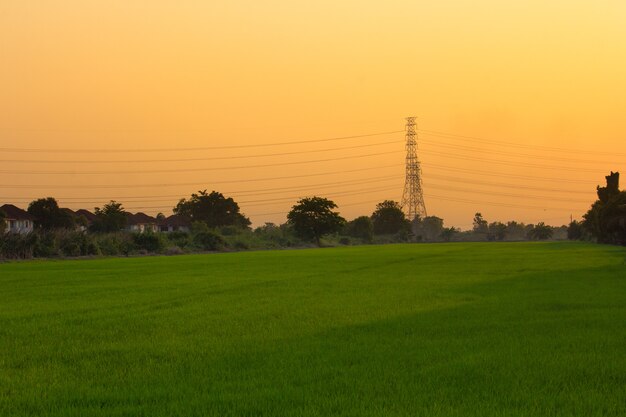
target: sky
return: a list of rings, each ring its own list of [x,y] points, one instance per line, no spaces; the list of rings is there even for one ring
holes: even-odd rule
[[[66,207],[92,209],[114,198],[132,212],[169,213],[179,199],[201,189],[216,190],[234,198],[255,225],[284,222],[286,213],[298,198],[319,195],[333,199],[346,219],[371,214],[377,202],[387,199],[401,201],[404,180],[404,117],[416,116],[427,213],[443,218],[446,225],[470,229],[474,213],[481,212],[488,221],[518,221],[559,225],[581,217],[595,198],[595,188],[612,169],[626,173],[626,2],[620,1],[417,1],[209,1],[113,0],[105,2],[88,0],[40,1],[0,0],[0,202],[26,207],[33,198],[55,196]]]

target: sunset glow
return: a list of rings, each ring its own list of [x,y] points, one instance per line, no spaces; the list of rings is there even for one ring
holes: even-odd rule
[[[390,1],[244,2],[88,1],[68,0],[61,2],[4,1],[0,5],[0,201],[26,207],[32,199],[53,195],[63,207],[92,209],[114,198],[131,211],[170,213],[177,200],[201,189],[217,190],[236,199],[254,225],[285,222],[285,214],[299,197],[320,195],[333,199],[346,219],[371,214],[377,202],[387,199],[401,200],[404,177],[404,117],[417,115],[419,149],[428,214],[442,217],[446,224],[470,229],[474,213],[480,211],[490,221],[516,220],[561,225],[581,216],[595,199],[595,188],[611,170],[626,172],[626,4],[622,1],[585,2],[575,1]]]

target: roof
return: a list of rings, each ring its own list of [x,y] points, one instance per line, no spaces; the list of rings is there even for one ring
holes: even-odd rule
[[[0,210],[5,214],[7,219],[16,220],[28,220],[33,221],[35,220],[34,216],[33,216],[26,211],[15,206],[11,204],[7,204],[0,206]]]
[[[157,222],[156,218],[153,217],[141,212],[134,214],[126,212],[127,220],[127,221],[129,225],[147,224],[156,224]]]
[[[173,214],[163,220],[159,221],[159,225],[166,226],[171,226],[175,227],[175,226],[179,227],[184,226],[189,226],[190,224],[189,220],[183,216],[177,214]]]
[[[89,222],[93,222],[96,218],[97,216],[93,213],[85,209],[79,209],[74,212],[75,217],[83,217]]]

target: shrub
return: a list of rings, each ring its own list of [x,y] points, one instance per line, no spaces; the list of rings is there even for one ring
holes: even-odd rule
[[[60,253],[57,248],[56,233],[49,231],[51,232],[32,233],[30,237],[33,245],[33,257],[49,257],[56,256]]]
[[[165,254],[168,255],[180,255],[184,253],[182,249],[180,247],[176,246],[170,246],[165,250]]]
[[[114,233],[97,235],[96,240],[97,245],[103,255],[124,255],[128,256],[134,249],[134,243],[131,236],[127,233],[120,232]]]
[[[299,238],[297,236],[292,226],[286,223],[279,226],[277,226],[271,223],[267,223],[266,225],[259,227],[255,229],[253,235],[260,241],[260,245],[265,248],[279,248],[299,246],[304,245],[304,242]]]
[[[236,241],[235,239],[234,245],[233,245],[236,250],[246,250],[250,249],[250,247],[248,243],[243,240],[239,239],[237,239]]]
[[[24,235],[13,233],[7,233],[0,236],[0,258],[9,259],[26,259],[34,257],[34,251],[38,241],[38,236],[32,233],[30,234]]]
[[[203,250],[207,250],[216,251],[224,249],[226,247],[226,243],[223,238],[219,235],[213,232],[209,231],[202,231],[195,234],[193,238],[194,245]]]
[[[61,253],[65,256],[72,257],[76,257],[81,256],[81,245],[79,241],[72,239],[63,239],[60,243],[60,249]]]
[[[166,234],[167,240],[175,246],[178,246],[179,248],[183,248],[187,247],[190,243],[190,235],[186,232],[177,231],[175,232],[171,232]]]
[[[347,223],[344,228],[344,233],[348,236],[362,239],[364,241],[370,243],[373,239],[373,225],[372,221],[369,217],[365,216],[361,216]]]
[[[234,226],[224,226],[219,229],[220,234],[223,236],[233,236],[238,234],[242,229],[238,227]]]
[[[147,232],[143,233],[133,234],[133,241],[135,246],[138,250],[142,250],[151,253],[157,253],[162,251],[165,246],[164,238],[159,234]]]

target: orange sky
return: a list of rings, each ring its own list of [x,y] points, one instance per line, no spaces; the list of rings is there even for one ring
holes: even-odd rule
[[[65,206],[92,208],[114,197],[134,211],[168,212],[177,199],[199,189],[215,189],[234,196],[255,225],[268,221],[281,222],[296,197],[317,194],[333,198],[346,218],[371,213],[377,200],[402,198],[403,172],[403,133],[293,145],[190,151],[136,152],[151,149],[250,145],[329,138],[402,130],[405,116],[418,116],[427,213],[445,218],[446,224],[470,228],[474,212],[481,211],[488,220],[567,223],[570,213],[579,218],[595,197],[595,187],[611,169],[626,172],[626,2],[615,0],[596,2],[568,1],[321,1],[313,2],[271,1],[212,2],[202,1],[6,1],[0,2],[0,149],[0,200],[25,207],[31,198],[53,195]],[[6,148],[67,150],[108,149],[128,152],[8,152]],[[199,161],[167,162],[163,159],[204,159]],[[459,136],[434,135],[429,131],[452,133]],[[552,151],[546,148],[566,148],[577,152]]]

